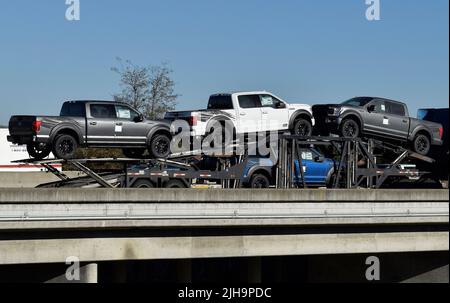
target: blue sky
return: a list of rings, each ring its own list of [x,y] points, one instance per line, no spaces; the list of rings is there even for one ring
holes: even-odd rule
[[[373,95],[393,98],[407,102],[413,115],[419,107],[448,107],[449,93],[449,79],[448,0],[381,0],[381,21],[369,22],[365,19],[366,0],[294,0],[290,1],[254,0],[159,0],[81,0],[81,21],[69,22],[65,20],[66,0],[14,1],[0,0],[0,124],[6,124],[11,114],[58,114],[61,102],[68,99],[111,99],[112,94],[119,91],[118,76],[109,70],[118,56],[142,65],[155,64],[168,61],[173,69],[177,92],[181,94],[178,109],[199,108],[205,106],[209,94],[226,91],[263,89],[271,91],[288,101],[313,104],[336,102],[358,95]]]

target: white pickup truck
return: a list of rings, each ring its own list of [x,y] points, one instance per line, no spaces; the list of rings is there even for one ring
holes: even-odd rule
[[[190,111],[175,111],[167,112],[164,118],[171,121],[180,120],[184,120],[188,122],[191,128],[191,136],[196,137],[202,137],[210,134],[214,124],[218,122],[225,126],[230,122],[233,126],[233,132],[237,134],[254,133],[272,131],[283,131],[290,130],[292,134],[307,136],[311,135],[314,124],[314,119],[312,113],[311,106],[304,104],[290,104],[280,98],[269,92],[263,91],[253,91],[251,92],[242,92],[215,94],[210,96],[207,109]]]

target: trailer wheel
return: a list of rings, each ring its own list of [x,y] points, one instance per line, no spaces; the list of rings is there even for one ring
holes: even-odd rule
[[[53,146],[53,152],[57,158],[66,160],[69,159],[73,159],[75,156],[76,151],[78,147],[78,145],[77,141],[73,136],[66,134],[61,134],[63,135],[58,135],[55,140]]]
[[[250,185],[250,188],[269,188],[270,184],[270,183],[269,179],[265,175],[257,173],[251,177]]]
[[[418,134],[414,139],[413,144],[413,148],[416,153],[420,154],[425,156],[426,155],[429,153],[431,145],[430,140],[426,135],[422,134]]]
[[[154,184],[150,181],[145,179],[140,179],[133,183],[131,187],[134,188],[154,188]]]
[[[34,144],[28,144],[27,146],[27,150],[31,158],[38,160],[41,160],[45,158],[50,154],[51,150],[51,149],[48,145],[44,144],[36,144],[32,143]]]
[[[165,184],[165,188],[187,188],[187,187],[181,180],[173,179],[171,180],[170,180]]]

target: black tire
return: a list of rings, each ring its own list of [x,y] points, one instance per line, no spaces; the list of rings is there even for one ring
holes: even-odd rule
[[[170,146],[171,140],[169,136],[165,134],[156,134],[152,139],[150,143],[150,145],[148,149],[149,153],[152,158],[167,158],[170,154]]]
[[[358,123],[358,122],[353,119],[347,119],[342,122],[340,129],[340,134],[342,137],[351,138],[358,138],[360,134],[360,127]]]
[[[164,187],[167,188],[187,188],[187,187],[183,181],[175,179],[172,179],[167,182]]]
[[[249,185],[250,188],[269,188],[270,184],[270,182],[268,178],[263,174],[255,173],[251,178]]]
[[[336,178],[336,175],[333,173],[328,179],[326,183],[326,187],[329,188],[333,188]],[[338,183],[338,187],[339,189],[339,185]]]
[[[63,135],[58,135],[54,141],[53,146],[53,152],[56,158],[68,160],[66,159],[73,159],[75,156],[76,152],[78,148],[78,143],[76,139],[71,135],[65,134],[61,134]]]
[[[308,137],[312,135],[312,132],[313,130],[311,122],[305,119],[301,118],[295,120],[292,131],[292,134],[304,137]]]
[[[154,184],[149,180],[144,179],[140,179],[138,180],[132,184],[131,188],[154,188]]]
[[[431,143],[429,137],[423,134],[417,134],[413,141],[413,151],[421,155],[425,155],[424,156],[428,154],[431,148]]]
[[[136,148],[134,149],[123,149],[122,151],[125,156],[125,157],[129,158],[133,158],[137,159],[138,158],[142,158],[143,155],[145,151],[145,149]]]
[[[28,144],[27,146],[27,150],[29,154],[30,157],[37,160],[41,160],[50,155],[51,149],[48,145],[42,144]]]

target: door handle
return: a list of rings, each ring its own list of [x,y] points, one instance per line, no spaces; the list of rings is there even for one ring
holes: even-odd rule
[[[93,125],[95,125],[93,126],[97,125],[97,122],[91,122],[88,124]]]
[[[246,116],[246,113],[240,113],[240,116]]]
[[[386,116],[382,117],[385,119],[388,119],[388,117]]]
[[[121,122],[115,124],[118,126],[122,126],[124,124]]]
[[[409,121],[405,120],[402,120],[403,123],[407,123]]]
[[[264,111],[261,113],[267,115],[269,113]]]

